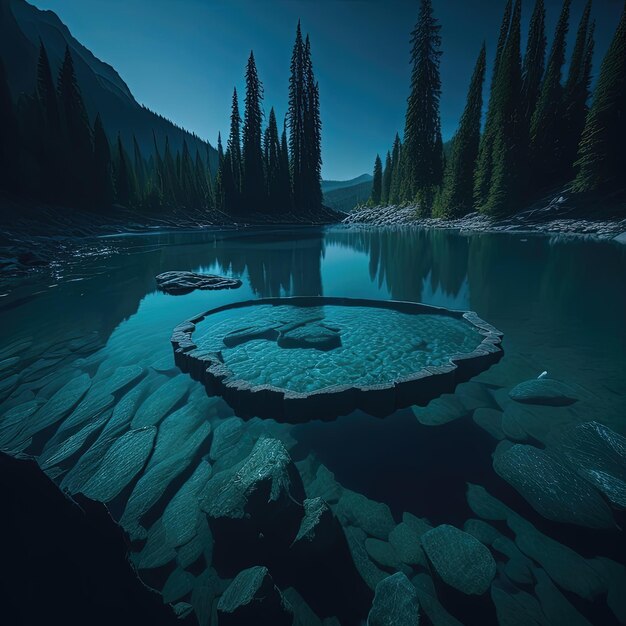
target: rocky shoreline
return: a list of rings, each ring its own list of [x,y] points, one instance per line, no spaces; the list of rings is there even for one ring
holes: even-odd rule
[[[558,235],[585,236],[606,240],[615,240],[621,243],[626,243],[626,218],[616,217],[626,214],[625,206],[626,202],[621,195],[598,197],[594,199],[576,197],[566,193],[546,198],[526,210],[506,218],[497,219],[475,212],[458,219],[430,218],[417,218],[417,206],[392,206],[358,207],[343,220],[342,224],[361,227],[408,226],[431,228],[451,229],[468,232],[533,232]],[[585,216],[592,214],[590,207],[595,203],[604,207],[599,218],[590,218]]]

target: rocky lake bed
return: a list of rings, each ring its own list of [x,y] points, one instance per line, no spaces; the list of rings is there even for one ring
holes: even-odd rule
[[[103,536],[124,531],[113,543],[122,563],[128,552],[124,579],[138,602],[166,624],[175,614],[189,624],[307,624],[319,626],[405,624],[626,624],[624,542],[626,471],[625,409],[621,280],[626,270],[623,246],[607,241],[549,242],[548,237],[482,233],[468,238],[449,231],[338,228],[281,232],[159,234],[82,242],[64,262],[15,278],[4,286],[0,305],[5,321],[0,352],[0,449],[8,455],[32,457],[28,471],[15,468],[2,476],[3,499],[34,482],[63,491],[97,517],[102,502],[112,517],[98,526]],[[291,424],[237,413],[236,409],[177,367],[169,338],[176,325],[206,310],[260,298],[321,296],[415,301],[456,310],[473,310],[504,333],[504,356],[497,364],[423,403],[415,403],[379,419],[360,409],[330,420],[320,413]],[[159,292],[154,277],[174,268],[241,281],[239,289],[195,290],[177,297]],[[298,334],[283,353],[303,352],[310,383],[317,373],[308,356],[332,355],[342,323],[326,318],[323,332]],[[123,623],[130,623],[130,609],[112,599],[122,591],[113,584],[103,593]],[[29,515],[20,543],[45,539],[44,526]],[[602,309],[577,303],[583,289],[610,298]],[[79,596],[66,598],[67,606],[85,615],[91,604]],[[85,531],[74,547],[101,556]],[[591,287],[595,267],[608,268],[604,283]],[[506,260],[518,274],[503,274],[494,259]],[[24,573],[15,589],[28,594],[28,576]],[[567,271],[556,290],[553,278],[563,266]],[[414,332],[428,345],[427,328]],[[247,345],[232,337],[232,349]],[[351,284],[340,279],[349,268]],[[46,496],[54,512],[62,509]]]

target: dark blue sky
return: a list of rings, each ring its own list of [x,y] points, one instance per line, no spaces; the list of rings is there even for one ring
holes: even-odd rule
[[[409,81],[409,35],[417,15],[419,0],[31,0],[40,8],[53,9],[82,43],[119,71],[138,101],[215,144],[218,130],[227,135],[231,93],[235,84],[243,97],[243,73],[250,50],[254,50],[260,77],[264,83],[266,115],[273,105],[280,121],[286,112],[290,57],[297,20],[301,17],[303,30],[310,34],[315,72],[320,85],[323,132],[323,178],[346,179],[371,170],[376,152],[384,158],[397,129],[402,134]],[[434,0],[435,12],[442,25],[443,51],[441,66],[443,89],[441,109],[444,140],[452,136],[463,108],[470,75],[482,41],[486,40],[490,62],[505,0]],[[614,32],[624,0],[595,0],[594,15],[597,22],[595,74]],[[546,0],[549,40],[560,10],[561,0]],[[570,34],[572,40],[585,0],[573,0]],[[524,21],[526,26],[534,0],[524,1]]]

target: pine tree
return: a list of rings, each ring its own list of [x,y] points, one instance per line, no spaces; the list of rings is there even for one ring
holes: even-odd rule
[[[382,163],[379,155],[377,154],[375,161],[373,172],[373,176],[372,189],[370,199],[371,205],[377,206],[381,204],[382,188]]]
[[[387,151],[384,169],[382,178],[381,203],[383,206],[387,206],[389,203],[390,194],[392,177],[392,160],[391,155],[389,151]]]
[[[304,130],[305,149],[304,154],[305,158],[304,169],[305,190],[304,207],[310,210],[315,210],[322,206],[321,175],[321,167],[322,163],[321,152],[321,124],[319,106],[319,87],[314,76],[309,36],[307,34],[305,44],[304,58],[305,68],[306,100]]]
[[[224,169],[223,185],[224,193],[224,204],[226,212],[235,213],[241,210],[241,174],[242,168],[240,132],[241,120],[238,103],[237,91],[234,89],[233,94],[230,126],[230,130],[225,157],[227,164]]]
[[[66,193],[69,200],[75,204],[84,205],[88,202],[90,197],[91,175],[93,171],[93,150],[91,130],[86,110],[76,78],[72,56],[68,46],[66,46],[64,61],[60,69],[57,88],[64,122],[68,150],[66,171],[68,172]]]
[[[166,136],[163,158],[163,201],[167,208],[175,208],[179,206],[181,197],[179,183],[178,167],[175,159],[172,154],[168,136]]]
[[[453,140],[452,151],[446,169],[443,188],[436,204],[437,214],[446,217],[453,217],[462,216],[470,212],[473,206],[473,193],[474,175],[479,147],[482,110],[482,93],[486,70],[486,49],[484,43],[477,60],[471,80],[465,108],[460,121],[459,128]]]
[[[266,194],[263,167],[263,155],[261,142],[263,113],[261,103],[263,96],[263,89],[261,81],[259,80],[253,53],[251,52],[248,60],[245,77],[246,81],[246,89],[243,132],[242,195],[247,211],[264,210],[266,205]]]
[[[538,102],[532,118],[530,130],[531,163],[534,183],[541,189],[558,181],[558,176],[561,147],[558,141],[562,134],[562,126],[560,117],[562,110],[563,88],[561,84],[562,70],[565,60],[565,52],[571,0],[564,0],[562,9],[556,30]]]
[[[412,50],[411,59],[413,66],[411,81],[411,92],[408,99],[402,157],[403,161],[402,170],[401,197],[407,201],[421,200],[420,211],[424,214],[429,213],[428,197],[441,182],[442,177],[443,159],[439,110],[441,87],[439,72],[441,38],[439,25],[433,14],[432,0],[422,0],[417,23],[411,35]]]
[[[480,141],[478,158],[474,180],[474,198],[475,206],[479,208],[484,206],[488,196],[492,178],[493,166],[492,162],[494,141],[502,112],[496,93],[496,88],[498,84],[498,73],[511,26],[512,6],[512,0],[507,0],[501,24],[492,76],[485,128]]]
[[[284,124],[281,136],[279,167],[278,180],[279,198],[277,205],[278,210],[282,212],[289,212],[292,208],[292,194],[290,170],[288,141],[287,140],[286,124]]]
[[[269,211],[273,213],[279,212],[281,200],[280,177],[280,170],[281,148],[274,109],[271,107],[265,141],[266,163],[267,195]]]
[[[148,184],[148,179],[145,160],[142,155],[140,147],[134,134],[133,135],[133,148],[134,168],[137,185],[138,195],[142,200],[146,193]]]
[[[289,81],[289,98],[287,120],[289,131],[290,169],[293,203],[296,209],[304,207],[305,191],[303,178],[304,174],[305,144],[305,132],[304,125],[306,104],[305,65],[305,51],[302,37],[300,21],[298,21],[290,68],[291,73]]]
[[[624,169],[623,150],[626,143],[626,3],[610,46],[603,60],[591,107],[588,114],[579,147],[579,157],[576,163],[578,171],[573,187],[573,191],[586,192],[610,188],[624,182]]]
[[[392,205],[400,204],[401,200],[400,194],[401,186],[401,165],[402,145],[398,133],[396,133],[392,150],[392,171],[390,188],[389,203]]]
[[[563,92],[562,109],[560,115],[560,133],[559,142],[561,147],[558,153],[559,162],[558,167],[559,178],[564,180],[571,179],[574,171],[573,166],[577,156],[577,150],[584,127],[589,108],[587,104],[590,96],[592,61],[594,46],[593,34],[595,27],[594,23],[590,24],[591,0],[588,0],[580,22],[570,64],[568,76]]]
[[[13,192],[17,191],[19,187],[19,173],[17,164],[19,159],[19,145],[18,126],[13,102],[7,80],[4,64],[0,57],[0,189]]]
[[[491,91],[493,92],[494,85],[502,56],[509,34],[513,7],[512,0],[507,0],[500,28],[498,40],[496,49],[496,53],[492,75]]]
[[[118,133],[117,142],[117,148],[115,173],[116,191],[117,202],[123,206],[128,207],[132,206],[133,202],[133,188],[131,180],[131,171],[127,156],[122,143],[121,137]]]
[[[200,194],[197,186],[197,182],[195,176],[195,166],[192,161],[188,146],[186,139],[183,139],[182,152],[180,156],[180,161],[179,182],[181,190],[182,203],[188,209],[197,209],[198,208]]]
[[[39,138],[39,144],[37,148],[37,158],[39,162],[41,175],[40,186],[40,192],[43,198],[54,201],[63,201],[63,190],[65,186],[67,151],[63,139],[57,94],[53,79],[47,52],[41,39],[37,68],[36,96],[41,113],[40,126],[37,131]]]
[[[225,210],[224,203],[224,166],[225,160],[221,137],[221,133],[218,133],[217,145],[218,159],[218,167],[215,184],[215,198],[214,203],[217,210],[221,211]]]
[[[520,42],[521,18],[521,0],[516,0],[513,11],[509,35],[503,52],[493,93],[495,100],[495,135],[493,141],[491,161],[493,169],[489,185],[489,193],[481,209],[486,213],[493,215],[509,214],[518,208],[524,200],[527,186],[527,154],[528,138],[526,121],[522,111],[521,92],[522,84]]]
[[[535,110],[539,96],[545,64],[546,41],[545,28],[545,11],[544,0],[536,0],[535,5],[531,19],[527,44],[522,73],[523,77],[522,86],[522,111],[529,124]]]
[[[94,205],[103,208],[107,208],[111,206],[114,199],[113,176],[113,172],[110,148],[109,143],[102,124],[100,114],[97,114],[94,125],[94,159],[93,196]]]

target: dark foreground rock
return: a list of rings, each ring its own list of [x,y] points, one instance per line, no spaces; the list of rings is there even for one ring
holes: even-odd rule
[[[156,275],[157,289],[173,295],[183,295],[191,292],[195,290],[215,290],[239,288],[242,284],[241,280],[209,274],[200,274],[188,271],[170,271]]]
[[[43,624],[84,625],[139,625],[166,626],[191,622],[177,619],[171,607],[163,604],[161,596],[141,583],[127,558],[127,546],[123,531],[111,518],[105,506],[81,496],[71,499],[62,493],[30,457],[14,458],[0,451],[0,548],[2,556],[0,571],[0,624],[31,626]]]

